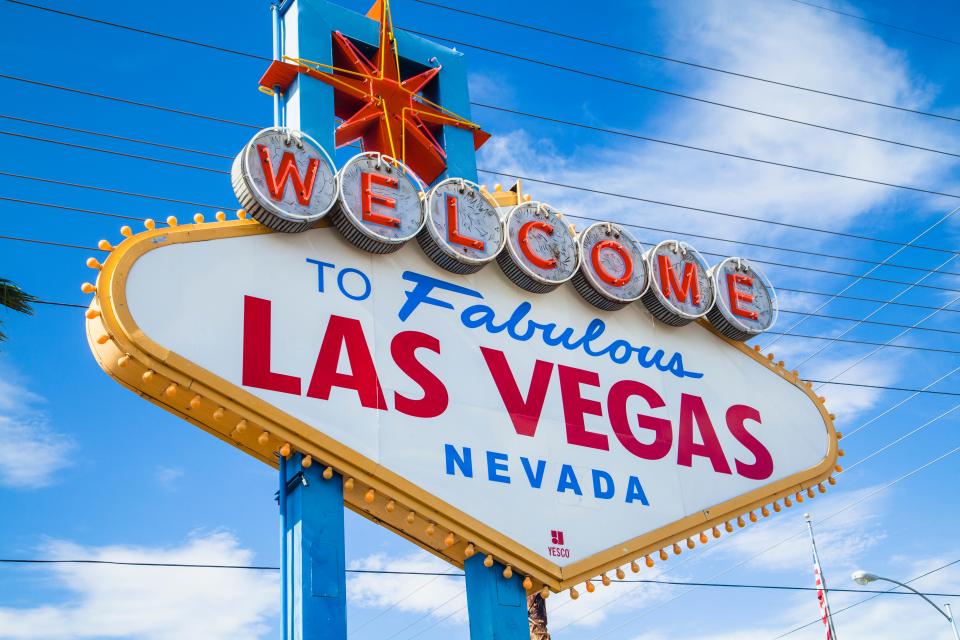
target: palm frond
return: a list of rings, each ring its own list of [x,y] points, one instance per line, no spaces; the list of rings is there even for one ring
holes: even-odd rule
[[[14,311],[29,315],[33,315],[32,303],[37,301],[37,298],[25,292],[10,280],[4,278],[0,278],[0,306],[8,308]],[[6,335],[0,330],[0,342],[6,341]]]

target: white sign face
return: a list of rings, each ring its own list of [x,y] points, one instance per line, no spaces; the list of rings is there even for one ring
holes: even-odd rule
[[[832,429],[810,394],[762,361],[698,324],[672,328],[653,321],[640,303],[612,313],[591,307],[570,285],[532,298],[493,266],[462,277],[439,268],[413,242],[386,256],[359,252],[332,229],[322,227],[294,236],[256,232],[211,240],[158,243],[134,260],[126,279],[126,309],[146,338],[273,407],[369,461],[369,467],[394,473],[436,498],[451,513],[462,513],[512,541],[516,553],[539,559],[535,565],[568,567],[642,536],[692,516],[709,523],[707,511],[749,494],[762,501],[764,488],[780,481],[782,491],[798,490],[791,477],[829,473]]]

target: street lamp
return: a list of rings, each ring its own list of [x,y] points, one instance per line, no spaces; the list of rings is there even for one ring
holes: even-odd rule
[[[945,612],[925,595],[906,584],[892,579],[883,577],[861,570],[857,570],[851,576],[854,582],[862,586],[877,581],[886,581],[900,586],[912,592],[921,597],[937,610],[938,613],[944,616],[951,625],[955,640],[960,640],[960,634],[949,603],[944,605]]]

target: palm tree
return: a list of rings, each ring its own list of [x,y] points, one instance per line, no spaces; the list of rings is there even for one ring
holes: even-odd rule
[[[0,278],[0,305],[21,313],[29,315],[33,315],[33,309],[31,303],[36,302],[37,298],[25,292],[10,280],[4,278]],[[0,342],[6,340],[6,336],[0,331]]]

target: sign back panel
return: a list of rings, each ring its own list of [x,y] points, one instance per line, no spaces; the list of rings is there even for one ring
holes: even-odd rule
[[[296,235],[276,234],[249,220],[155,229],[126,240],[105,261],[88,321],[89,342],[102,367],[127,387],[273,466],[277,455],[298,451],[345,476],[346,505],[462,567],[465,554],[484,553],[556,591],[627,563],[825,481],[835,469],[837,442],[832,420],[807,383],[744,345],[721,337],[702,322],[674,328],[657,322],[639,302],[617,312],[603,312],[585,301],[570,283],[542,296],[525,293],[493,264],[473,274],[455,275],[437,266],[412,242],[385,256],[359,252],[332,228],[318,228]]]

